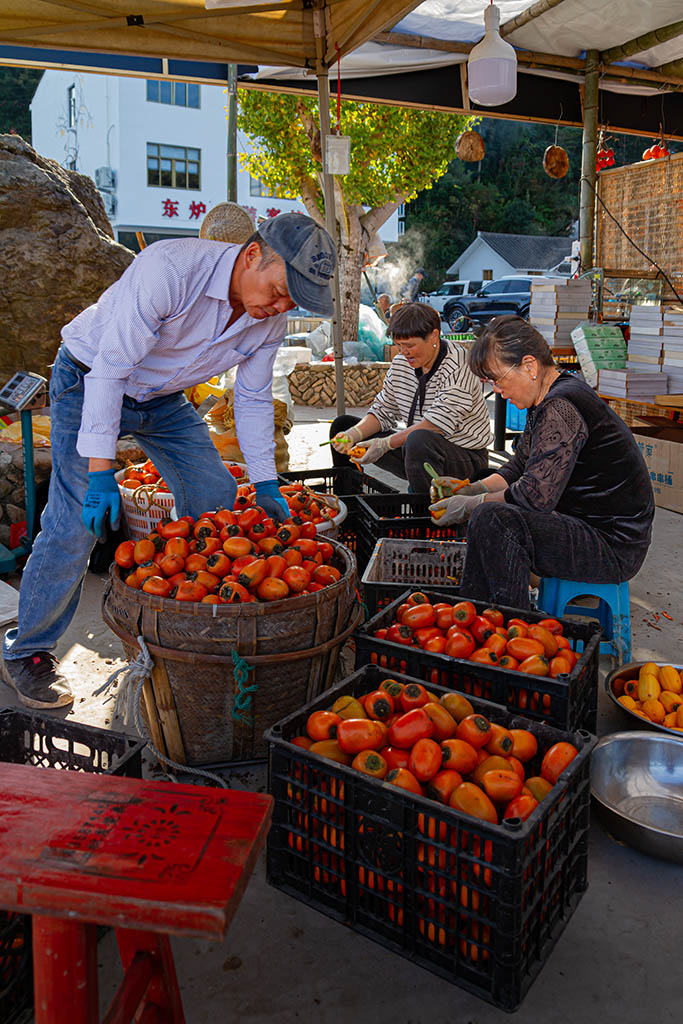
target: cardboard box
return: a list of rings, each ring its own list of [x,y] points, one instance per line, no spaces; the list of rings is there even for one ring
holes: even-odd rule
[[[645,460],[653,487],[656,505],[683,514],[683,427],[661,421],[659,426],[656,417],[651,417],[652,425],[631,427],[636,442]]]

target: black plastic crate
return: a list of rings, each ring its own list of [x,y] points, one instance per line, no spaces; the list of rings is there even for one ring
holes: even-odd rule
[[[453,595],[457,593],[464,565],[466,544],[456,541],[414,540],[390,537],[379,539],[360,579],[369,618],[391,603],[409,587],[415,590],[436,587]]]
[[[358,500],[359,515],[361,519],[359,541],[359,574],[364,572],[378,540],[384,537],[391,537],[407,539],[460,540],[465,538],[466,527],[462,525],[452,526],[437,526],[432,520],[429,514],[429,505],[431,500],[428,494],[395,493],[391,494],[361,495]]]
[[[374,662],[389,670],[398,670],[430,684],[440,684],[466,694],[484,698],[505,706],[512,711],[566,730],[585,729],[592,733],[596,730],[600,639],[603,632],[595,622],[581,623],[568,618],[561,618],[565,634],[577,652],[582,648],[581,656],[571,672],[554,678],[528,675],[508,669],[476,663],[389,642],[372,636],[375,630],[386,627],[394,621],[397,609],[411,592],[407,591],[354,633],[356,648],[356,667]],[[506,619],[517,617],[536,623],[547,616],[542,613],[498,606]],[[438,600],[453,603],[456,599],[451,592],[424,590],[433,602]],[[479,613],[489,606],[486,602],[472,601]]]
[[[120,733],[64,720],[24,709],[5,708],[0,711],[0,761],[44,767],[141,778],[142,766],[141,757],[145,744],[143,740]]]
[[[144,741],[123,734],[64,720],[24,709],[6,708],[0,710],[0,761],[34,766],[142,778],[141,755],[145,745]],[[33,987],[31,948],[31,916],[0,910],[0,1021],[4,1024],[19,1024],[32,1019]]]
[[[345,499],[347,495],[358,495],[391,494],[396,492],[392,486],[350,466],[333,467],[300,471],[289,471],[278,474],[278,480],[281,484],[302,483],[318,493],[334,494]]]
[[[589,759],[596,738],[585,732],[566,732],[516,716],[473,697],[474,708],[504,726],[528,728],[537,736],[540,752],[559,740],[570,740],[580,752],[555,787],[527,821],[492,825],[363,775],[290,744],[289,739],[304,732],[306,719],[313,710],[329,708],[340,694],[360,695],[377,687],[386,674],[375,666],[368,665],[265,733],[269,746],[269,790],[275,800],[267,857],[268,881],[279,889],[504,1010],[515,1010],[543,965],[587,887],[587,852],[590,803]],[[529,774],[539,771],[541,752],[528,766]],[[446,692],[445,688],[433,686],[435,694]]]

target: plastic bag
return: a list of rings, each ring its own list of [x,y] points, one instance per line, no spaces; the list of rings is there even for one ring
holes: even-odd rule
[[[384,361],[384,346],[389,340],[386,334],[385,325],[375,311],[369,306],[361,304],[359,310],[359,317],[358,340],[361,345],[360,352],[360,358],[364,361]]]
[[[33,442],[35,447],[50,447],[50,433],[51,421],[49,416],[42,415],[32,416],[32,422]],[[0,440],[15,443],[22,443],[22,437],[21,420],[16,420],[0,432]]]
[[[331,332],[331,325],[329,321],[325,321],[309,333],[306,339],[306,346],[311,349],[315,357],[322,358],[330,344]]]

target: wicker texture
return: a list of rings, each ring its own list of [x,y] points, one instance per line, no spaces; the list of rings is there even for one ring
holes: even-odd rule
[[[235,605],[186,604],[149,595],[125,586],[114,566],[110,586],[104,600],[104,614],[121,637],[129,660],[138,655],[135,639],[140,635],[150,644],[167,651],[163,658],[156,656],[152,682],[157,708],[147,708],[149,723],[158,714],[168,754],[172,754],[163,722],[177,719],[184,759],[190,765],[243,760],[266,756],[263,730],[333,684],[340,643],[335,641],[351,623],[356,590],[356,562],[350,551],[338,542],[330,541],[335,550],[334,562],[343,574],[338,582],[314,594],[276,602]],[[254,655],[257,660],[247,684],[259,686],[252,699],[252,725],[236,721],[232,715],[236,690],[231,659],[233,649],[248,661]],[[158,673],[171,690],[161,698]],[[264,656],[270,656],[265,664],[259,660]],[[278,656],[290,654],[283,662]],[[220,664],[211,659],[220,656]]]
[[[204,218],[200,227],[199,236],[201,238],[235,244],[244,244],[256,230],[253,222],[248,212],[236,203],[230,202],[223,202],[210,209]]]

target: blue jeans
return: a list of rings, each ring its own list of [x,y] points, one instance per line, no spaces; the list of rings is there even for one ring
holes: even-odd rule
[[[75,366],[63,350],[59,350],[50,379],[52,466],[48,502],[41,517],[41,528],[23,573],[19,600],[18,627],[7,631],[2,650],[6,660],[21,658],[38,651],[51,651],[67,628],[76,610],[95,539],[82,525],[81,510],[88,483],[88,459],[80,456],[76,449],[84,396],[83,371]],[[119,435],[132,435],[160,472],[174,495],[178,514],[198,517],[201,512],[228,503],[234,483],[210,438],[208,429],[181,391],[141,403],[124,396]]]

